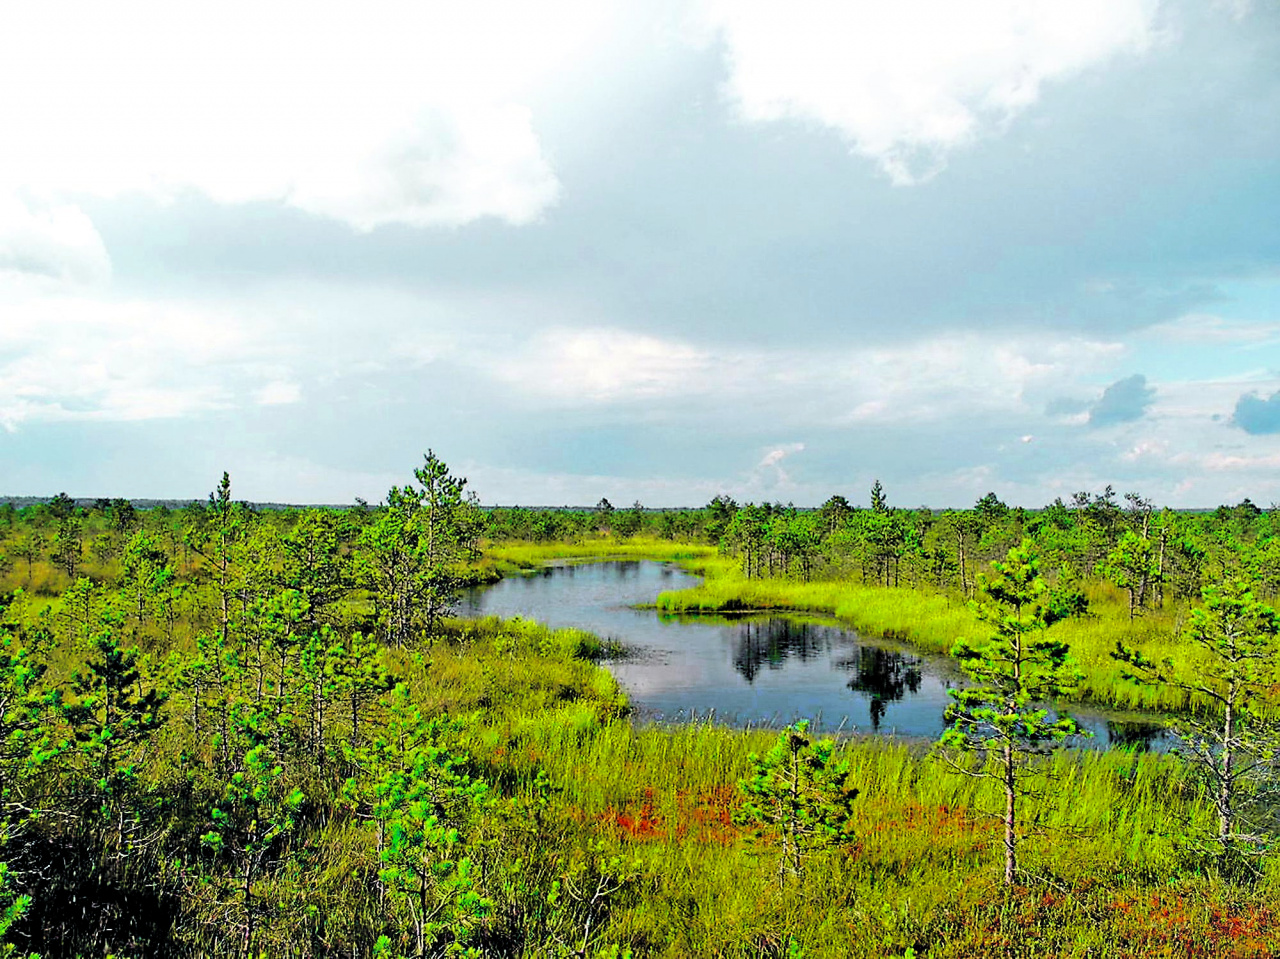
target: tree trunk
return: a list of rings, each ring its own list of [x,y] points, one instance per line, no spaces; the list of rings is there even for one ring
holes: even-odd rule
[[[243,954],[246,959],[251,959],[254,928],[254,916],[252,898],[252,868],[251,861],[247,861],[244,869],[242,891],[246,920],[245,933],[243,943]]]
[[[1225,857],[1232,843],[1232,838],[1235,828],[1233,803],[1234,797],[1233,766],[1234,759],[1232,745],[1234,721],[1234,697],[1228,697],[1225,709],[1223,747],[1219,777],[1217,804],[1219,816],[1219,842],[1221,846],[1221,855]]]
[[[1004,881],[1007,886],[1013,886],[1017,867],[1016,854],[1016,798],[1014,760],[1012,742],[1004,743],[1004,782],[1006,797],[1004,819],[1005,864]]]
[[[1164,575],[1165,553],[1167,537],[1167,529],[1162,528],[1160,532],[1156,582],[1155,586],[1156,592],[1156,608],[1163,608],[1164,590]]]

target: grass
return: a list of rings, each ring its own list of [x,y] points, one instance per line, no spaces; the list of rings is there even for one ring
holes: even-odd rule
[[[493,905],[480,930],[481,955],[514,957],[631,955],[650,957],[1081,957],[1260,957],[1280,953],[1280,877],[1273,866],[1249,883],[1228,881],[1185,841],[1212,826],[1209,808],[1175,757],[1112,752],[1058,752],[1038,770],[1026,803],[1022,885],[1009,891],[1000,886],[999,797],[993,784],[952,774],[924,748],[871,739],[842,742],[859,795],[853,817],[833,848],[810,854],[802,879],[778,883],[775,841],[735,822],[751,753],[767,750],[777,733],[704,724],[633,726],[617,682],[593,661],[606,651],[598,638],[578,630],[553,630],[531,621],[490,619],[447,621],[421,643],[380,653],[428,714],[447,713],[462,722],[450,744],[490,786],[493,799],[465,829],[465,851],[475,864],[478,888]],[[375,894],[377,829],[343,801],[332,766],[295,773],[310,805],[285,867],[258,887],[273,912],[262,939],[269,954],[369,955],[372,937],[388,920]],[[168,843],[198,835],[217,793],[198,776],[189,781],[181,768],[192,751],[184,710],[175,707],[165,736],[147,755],[147,788],[174,798],[177,821]],[[227,921],[213,892],[193,881],[174,888],[191,955],[228,951],[217,930]],[[830,601],[833,584],[812,584],[806,602]]]
[[[678,562],[697,573],[706,563],[718,561],[717,548],[701,544],[679,543],[651,537],[638,537],[622,540],[602,536],[573,543],[553,542],[543,543],[510,542],[485,544],[484,562],[503,572],[514,573],[529,571],[553,562],[587,562],[614,559],[643,559]]]
[[[958,597],[926,589],[874,586],[848,581],[799,582],[787,579],[746,579],[732,560],[718,558],[698,563],[707,580],[695,588],[661,593],[654,604],[659,611],[672,614],[722,613],[761,610],[818,612],[835,616],[859,631],[904,641],[931,652],[946,654],[957,638],[974,634],[979,627],[964,601]],[[1123,680],[1121,666],[1110,655],[1118,640],[1157,660],[1169,657],[1191,664],[1199,652],[1178,639],[1185,610],[1151,611],[1130,622],[1124,598],[1108,587],[1094,584],[1090,593],[1090,614],[1054,625],[1053,635],[1068,644],[1085,677],[1078,691],[1079,700],[1125,709],[1185,710],[1190,705],[1188,695],[1178,690],[1140,686]]]
[[[1280,950],[1280,916],[1270,906],[1279,878],[1273,869],[1251,885],[1235,886],[1208,868],[1183,837],[1212,828],[1211,812],[1175,757],[1121,752],[1059,752],[1040,767],[1023,811],[1032,828],[1022,847],[1024,884],[1010,893],[999,887],[998,786],[950,773],[924,749],[885,741],[849,740],[840,747],[853,769],[850,782],[860,790],[854,817],[835,849],[811,856],[803,881],[778,886],[771,841],[756,842],[734,820],[750,753],[765,751],[777,734],[702,724],[634,727],[621,712],[622,700],[596,667],[564,658],[584,649],[577,640],[528,623],[490,621],[454,627],[418,680],[423,697],[472,716],[463,741],[487,775],[513,801],[531,802],[545,781],[545,827],[526,855],[608,872],[621,884],[610,896],[595,950],[617,944],[644,956],[1045,956],[1264,956]]]
[[[704,724],[633,725],[619,685],[594,661],[607,651],[598,638],[578,630],[553,630],[528,620],[445,621],[431,638],[380,653],[428,714],[448,714],[462,722],[450,744],[491,787],[492,799],[465,828],[465,850],[475,863],[477,887],[493,905],[481,928],[481,953],[492,956],[780,957],[1093,957],[1260,957],[1280,954],[1280,868],[1268,861],[1258,877],[1224,877],[1191,841],[1213,827],[1209,806],[1177,757],[1111,752],[1058,752],[1036,770],[1025,805],[1020,886],[1001,887],[997,786],[952,773],[924,747],[861,738],[840,743],[860,797],[838,844],[809,856],[802,879],[778,883],[774,838],[755,838],[736,819],[751,753],[767,750],[777,733]],[[281,871],[260,884],[261,901],[274,911],[264,938],[269,954],[367,955],[388,914],[376,895],[378,833],[342,796],[334,759],[312,767],[291,754],[310,806]],[[525,569],[542,562],[627,557],[679,561],[709,576],[702,588],[660,596],[658,607],[669,612],[795,609],[838,616],[855,626],[941,652],[975,623],[959,599],[929,592],[829,582],[747,581],[709,548],[653,540],[496,547],[494,568]],[[205,881],[198,838],[218,793],[203,777],[184,711],[175,699],[163,737],[147,748],[142,781],[173,821],[162,867],[191,870],[165,887],[161,869],[146,882],[169,889],[189,936],[186,956],[231,951],[224,905]],[[1092,597],[1095,617],[1054,627],[1089,671],[1085,695],[1105,702],[1106,652],[1117,637],[1176,654],[1176,612],[1129,623],[1114,597],[1100,590]],[[10,612],[28,621],[50,602],[50,587]],[[69,787],[82,783],[70,758],[49,769]],[[50,666],[63,675],[78,654],[69,642]],[[63,820],[50,816],[36,825],[58,838]],[[184,625],[174,649],[181,652],[199,619]],[[71,914],[66,898],[40,907]],[[77,890],[97,889],[95,872]]]

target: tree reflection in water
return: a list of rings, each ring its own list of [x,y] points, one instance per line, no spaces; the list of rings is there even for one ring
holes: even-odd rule
[[[1107,720],[1106,725],[1109,745],[1121,748],[1132,749],[1137,752],[1147,752],[1164,741],[1167,735],[1167,729],[1163,724],[1141,721]]]
[[[741,621],[735,628],[733,666],[749,683],[753,683],[762,666],[766,665],[771,669],[780,669],[792,656],[804,663],[827,651],[835,638],[844,634],[841,629],[813,624],[799,623],[780,618]]]
[[[846,686],[854,691],[867,694],[869,699],[870,717],[873,730],[878,731],[887,710],[888,703],[902,700],[907,693],[917,693],[921,685],[923,660],[903,653],[874,646],[858,646],[850,658],[836,663],[839,668],[850,670],[853,674]]]

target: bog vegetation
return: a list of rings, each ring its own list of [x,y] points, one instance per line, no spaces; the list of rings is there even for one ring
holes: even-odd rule
[[[1136,494],[1082,493],[1035,511],[1008,508],[992,493],[968,511],[894,510],[878,483],[865,510],[834,496],[818,511],[716,498],[704,509],[485,509],[431,453],[408,481],[372,508],[259,510],[235,501],[225,474],[206,502],[141,509],[122,499],[0,507],[0,953],[27,956],[897,956],[1267,956],[1280,953],[1275,787],[1280,529],[1276,515],[1246,502],[1203,514],[1163,511]],[[954,655],[972,681],[956,694],[941,744],[816,739],[803,723],[780,731],[633,724],[595,636],[519,621],[452,619],[458,590],[555,559],[624,555],[673,559],[707,575],[704,586],[656,599],[664,610],[817,609]],[[1177,754],[1074,749],[1073,699],[1145,707],[1179,728]]]

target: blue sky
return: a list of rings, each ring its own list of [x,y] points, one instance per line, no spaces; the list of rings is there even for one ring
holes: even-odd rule
[[[860,503],[878,476],[896,505],[969,505],[988,490],[1027,507],[1110,483],[1177,507],[1280,498],[1280,12],[1274,4],[1180,0],[797,2],[374,3],[356,8],[284,1],[276,4],[27,4],[0,18],[0,493],[200,497],[229,469],[237,497],[294,502],[377,500],[433,447],[487,502],[701,504],[717,493],[814,505],[837,491]]]

